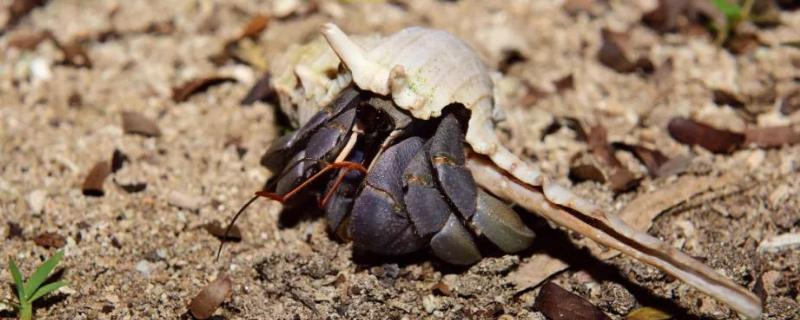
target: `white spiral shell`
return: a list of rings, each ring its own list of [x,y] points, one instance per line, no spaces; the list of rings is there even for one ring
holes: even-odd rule
[[[499,143],[492,119],[494,105],[492,79],[475,52],[461,40],[446,31],[416,27],[407,28],[387,37],[363,45],[353,40],[334,24],[330,23],[324,26],[322,32],[331,47],[350,71],[352,79],[359,88],[383,95],[391,96],[396,105],[409,111],[416,119],[427,119],[440,116],[443,108],[454,103],[460,103],[471,111],[466,137],[467,142],[475,152],[489,156],[496,165],[526,183],[537,186],[542,185],[542,177],[538,169],[523,161]]]

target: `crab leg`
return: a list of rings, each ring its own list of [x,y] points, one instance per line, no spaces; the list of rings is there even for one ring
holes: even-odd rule
[[[545,179],[542,187],[533,187],[525,184],[496,167],[485,157],[472,153],[467,161],[467,166],[480,186],[500,197],[518,204],[526,209],[536,213],[561,226],[583,235],[603,245],[610,247],[657,268],[670,275],[727,304],[744,316],[754,319],[760,318],[762,308],[760,299],[754,294],[682,252],[667,245],[658,239],[631,227],[615,215],[606,214],[586,201],[577,197],[566,189]]]

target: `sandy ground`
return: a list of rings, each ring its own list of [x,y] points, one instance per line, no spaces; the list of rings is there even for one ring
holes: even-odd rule
[[[260,200],[239,223],[244,240],[229,244],[220,262],[213,259],[219,241],[201,227],[212,221],[226,221],[254,190],[258,190],[270,173],[258,164],[259,156],[279,133],[272,104],[241,107],[239,101],[260,76],[259,69],[232,61],[218,67],[208,60],[255,15],[274,12],[271,1],[54,1],[34,11],[12,31],[0,36],[0,229],[2,262],[14,257],[27,273],[55,250],[35,245],[33,238],[48,231],[65,238],[62,276],[71,284],[40,305],[35,315],[44,319],[187,319],[186,306],[193,296],[222,271],[232,275],[234,296],[217,311],[225,319],[519,318],[545,319],[532,308],[538,289],[517,293],[506,276],[534,253],[546,252],[568,262],[571,267],[552,280],[618,319],[642,305],[665,309],[680,319],[736,319],[729,309],[693,289],[625,256],[601,262],[569,241],[576,236],[553,228],[537,218],[528,218],[540,236],[533,248],[520,254],[488,258],[467,269],[447,267],[426,254],[399,260],[354,255],[349,244],[337,242],[325,231],[325,220],[281,217],[279,204]],[[762,105],[763,110],[752,122],[763,125],[797,123],[800,115],[786,116],[776,112],[782,97],[799,85],[800,51],[777,43],[798,39],[800,12],[782,12],[783,26],[759,32],[766,45],[738,57],[716,47],[708,38],[658,34],[639,23],[642,13],[654,7],[654,1],[613,1],[595,4],[588,13],[568,15],[557,1],[483,1],[322,3],[317,11],[273,20],[253,43],[268,63],[291,44],[313,38],[322,22],[335,21],[351,32],[390,32],[408,25],[423,24],[450,30],[473,45],[492,69],[501,64],[503,50],[515,49],[528,59],[507,69],[507,141],[513,150],[534,160],[560,181],[614,213],[639,196],[675,182],[675,178],[644,179],[638,189],[618,195],[599,182],[573,184],[567,177],[571,157],[587,148],[566,128],[542,139],[542,131],[554,118],[567,116],[607,126],[610,140],[654,146],[669,156],[695,155],[685,174],[715,177],[734,172],[738,177],[727,187],[692,199],[660,215],[650,233],[698,258],[749,289],[761,278],[766,296],[765,319],[800,319],[800,253],[794,249],[762,254],[755,249],[763,239],[800,230],[798,146],[765,150],[749,148],[722,156],[672,141],[664,128],[672,116],[689,116],[735,130],[746,125],[734,109],[713,103],[711,89],[720,88],[753,96],[774,87],[778,99]],[[671,60],[672,69],[655,76],[618,73],[596,62],[601,28],[630,32],[634,55],[649,57],[658,68]],[[107,30],[113,25],[120,36],[86,43],[92,69],[61,65],[61,52],[49,41],[30,51],[8,47],[9,38],[21,32],[50,29],[61,42]],[[81,192],[82,181],[95,162],[109,159],[116,148],[131,160],[106,180],[103,197],[86,197]],[[197,77],[222,74],[236,78],[176,104],[171,98],[171,88]],[[162,132],[158,138],[123,133],[121,112],[136,111],[156,120]],[[517,88],[523,81],[549,94],[529,105],[513,103],[522,94]],[[175,30],[164,34],[138,32],[151,24],[172,20]],[[575,88],[558,94],[552,82],[572,74]],[[0,298],[12,298],[10,274],[2,268]],[[143,192],[128,193],[116,184],[146,182]],[[640,176],[647,171],[628,154],[619,155]],[[452,291],[447,296],[433,287],[442,282]],[[9,307],[0,307],[0,317],[14,317]]]

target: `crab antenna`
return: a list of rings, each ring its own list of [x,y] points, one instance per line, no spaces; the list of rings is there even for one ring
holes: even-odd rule
[[[229,233],[232,228],[235,224],[236,221],[239,217],[254,201],[260,197],[258,194],[256,194],[240,208],[226,228],[225,232],[222,237],[221,242],[216,255],[215,261],[218,261],[220,255]]]
[[[229,223],[223,236],[216,256],[215,261],[219,259],[222,249],[230,231],[238,218],[257,198],[264,197],[280,202],[284,202],[318,178],[330,170],[343,168],[347,170],[356,170],[366,174],[367,170],[360,163],[348,161],[341,161],[326,165],[324,168],[284,195],[281,195],[264,191],[257,191],[254,196],[243,205],[234,216],[231,222]]]

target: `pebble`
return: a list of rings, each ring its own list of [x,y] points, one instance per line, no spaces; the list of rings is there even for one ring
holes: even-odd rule
[[[34,58],[30,63],[30,69],[31,79],[33,83],[37,83],[49,80],[52,76],[50,64],[46,59],[42,58]]]
[[[153,265],[149,262],[146,260],[141,260],[136,264],[135,269],[145,277],[149,277],[152,272]]]
[[[185,209],[195,211],[199,209],[203,203],[203,198],[198,196],[186,194],[175,190],[171,190],[168,195],[168,202],[172,205]]]
[[[435,311],[439,309],[441,303],[438,298],[432,295],[428,295],[424,297],[423,298],[422,303],[424,308],[427,313],[431,314]]]
[[[29,193],[26,198],[26,201],[30,209],[32,214],[40,214],[43,212],[46,199],[47,195],[46,191],[37,189]]]

